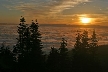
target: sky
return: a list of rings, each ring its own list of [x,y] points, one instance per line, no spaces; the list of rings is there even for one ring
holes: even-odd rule
[[[71,25],[77,24],[75,25],[80,24],[82,24],[80,20],[80,18],[84,17],[92,19],[91,20],[89,24],[106,25],[108,25],[108,0],[0,0],[0,23],[16,23],[16,24],[20,22],[20,20],[21,16],[25,17],[27,23],[31,23],[33,19],[34,20],[37,19],[40,24],[73,24]]]

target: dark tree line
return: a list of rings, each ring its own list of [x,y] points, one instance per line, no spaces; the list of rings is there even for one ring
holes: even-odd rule
[[[99,61],[97,57],[97,53],[98,45],[97,46],[98,39],[97,41],[95,30],[94,30],[91,38],[88,38],[88,31],[85,31],[81,34],[78,33],[77,38],[76,36],[76,41],[73,51],[72,49],[73,53],[73,68],[74,72],[102,72],[101,69],[101,67]]]
[[[51,46],[51,50],[49,54],[50,55],[45,55],[42,50],[43,46],[41,40],[41,35],[38,29],[39,27],[36,19],[36,22],[31,21],[33,22],[29,25],[25,24],[26,21],[25,20],[23,16],[20,20],[20,23],[18,27],[18,33],[17,42],[15,46],[13,46],[13,50],[9,50],[11,49],[3,43],[0,48],[0,72],[102,72],[101,69],[101,67],[98,58],[97,59],[98,39],[97,41],[95,30],[94,30],[92,35],[90,39],[88,36],[88,31],[85,30],[82,34],[80,33],[79,32],[76,36],[76,42],[73,49],[70,51],[69,52],[67,46],[67,42],[63,37],[62,39],[60,47],[58,49],[53,46],[52,48]]]

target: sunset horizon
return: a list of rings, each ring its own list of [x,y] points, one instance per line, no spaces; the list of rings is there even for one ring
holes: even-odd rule
[[[27,1],[25,0],[21,1],[17,0],[13,1],[9,0],[1,0],[0,3],[0,23],[18,23],[19,21],[20,16],[24,16],[27,21],[25,21],[29,24],[31,23],[32,19],[34,19],[32,20],[38,19],[39,23],[42,24],[77,24],[75,25],[83,24],[82,22],[81,24],[80,18],[83,17],[90,18],[91,20],[89,24],[93,24],[108,25],[108,7],[107,9],[108,5],[108,1],[106,0],[100,1],[102,0],[72,0],[74,1],[70,0],[43,0],[45,1],[41,0],[40,1],[36,0],[37,1],[33,0]]]
[[[108,0],[0,0],[0,72],[108,72]]]

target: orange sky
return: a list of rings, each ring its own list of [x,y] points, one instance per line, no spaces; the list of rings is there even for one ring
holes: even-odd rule
[[[24,1],[20,0],[13,0],[15,1],[7,0],[0,0],[0,23],[19,23],[19,20],[21,16],[24,16],[26,20],[27,23],[31,23],[32,18],[33,20],[38,19],[38,22],[41,24],[82,24],[80,20],[81,17],[91,18],[91,20],[89,24],[96,24],[107,25],[108,23],[108,0],[22,0]]]

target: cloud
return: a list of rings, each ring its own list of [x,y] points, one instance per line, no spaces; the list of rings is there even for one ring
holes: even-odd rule
[[[11,1],[13,0],[8,0],[8,2],[12,3],[4,6],[6,7],[10,10],[14,10],[21,11],[24,15],[24,16],[29,18],[30,19],[37,19],[35,18],[41,19],[41,22],[42,20],[45,24],[46,20],[48,24],[49,23],[52,21],[52,23],[61,22],[62,22],[67,23],[65,22],[66,20],[68,24],[69,23],[71,23],[72,19],[71,17],[76,17],[72,15],[74,14],[66,15],[65,14],[64,16],[63,11],[66,10],[70,9],[76,6],[81,3],[90,2],[92,1],[90,0],[28,0],[30,1],[26,0],[21,1],[23,0],[17,0]]]
[[[41,0],[40,1],[38,0],[39,1],[31,0],[29,2],[21,1],[19,0],[19,3],[18,0],[14,0],[16,1],[14,2],[10,1],[12,0],[7,0],[13,4],[14,5],[7,5],[8,8],[12,10],[12,9],[19,10],[23,12],[28,14],[28,13],[32,14],[30,13],[34,14],[39,15],[46,15],[59,13],[66,9],[67,9],[71,8],[80,3],[85,2],[89,2],[89,0],[43,0],[45,1]]]
[[[51,8],[51,12],[54,13],[58,13],[63,11],[63,10],[71,8],[80,3],[85,2],[89,2],[89,0],[61,0],[57,1],[59,0],[53,0],[59,5],[54,4],[54,7]]]

